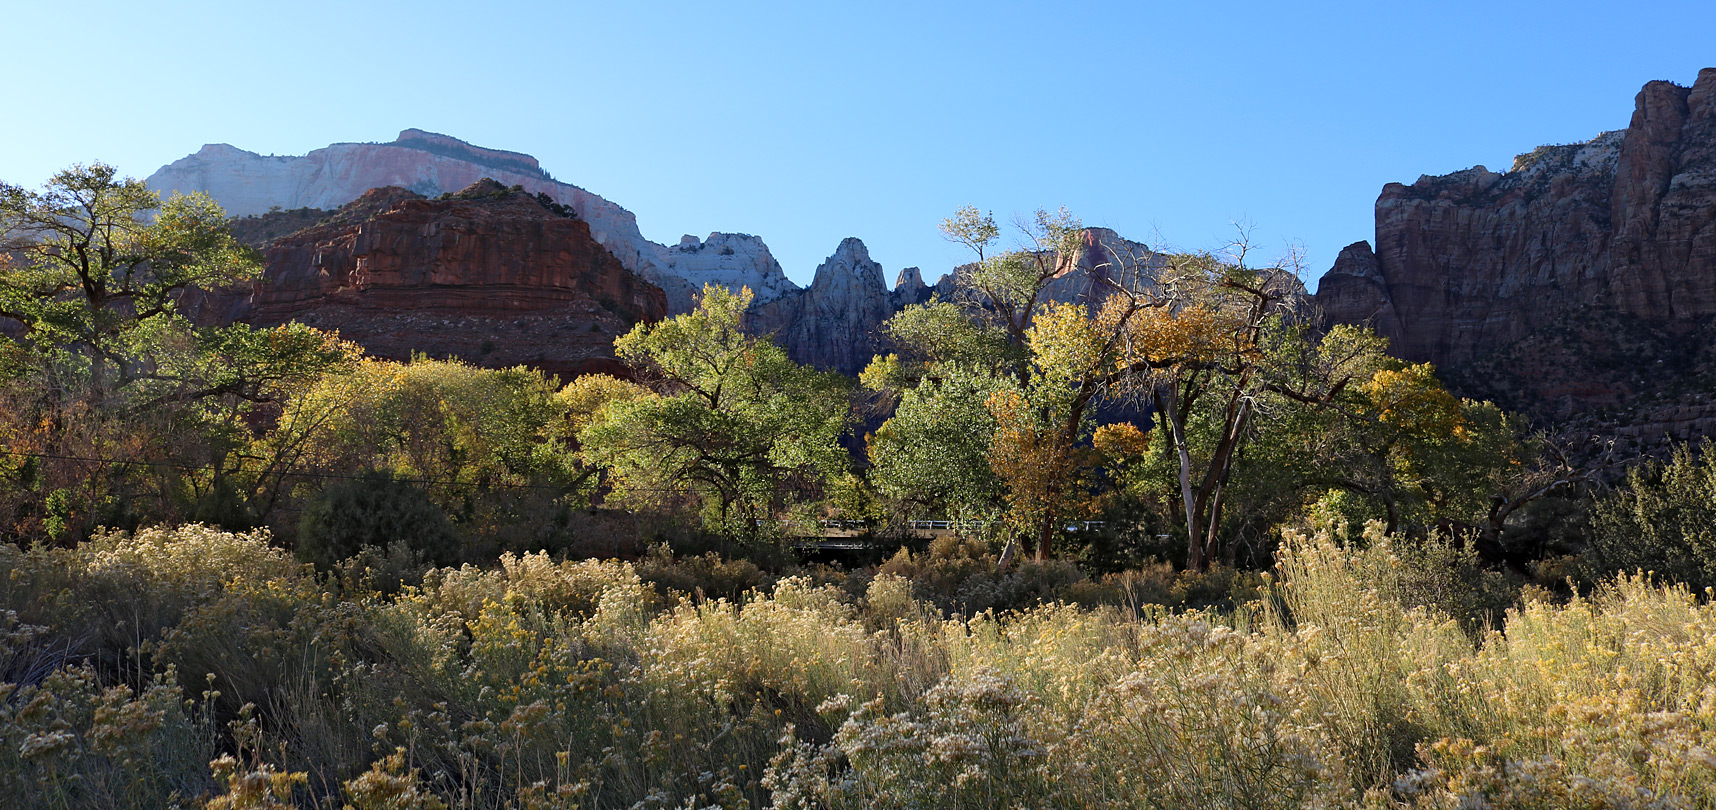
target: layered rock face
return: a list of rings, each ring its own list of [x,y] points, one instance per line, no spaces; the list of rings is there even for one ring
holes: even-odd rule
[[[1635,408],[1707,368],[1716,314],[1716,69],[1704,69],[1692,88],[1654,81],[1640,91],[1630,125],[1584,143],[1543,147],[1519,157],[1509,171],[1497,174],[1482,167],[1385,187],[1376,204],[1376,246],[1361,242],[1347,247],[1320,283],[1315,302],[1331,322],[1372,324],[1393,341],[1394,350],[1407,360],[1436,362],[1468,394],[1495,396],[1503,405],[1559,421],[1601,410]]]
[[[588,223],[530,193],[511,191],[495,181],[485,179],[449,199],[431,200],[401,188],[372,189],[321,224],[267,243],[265,275],[247,295],[225,305],[220,316],[267,326],[293,320],[338,331],[376,356],[407,360],[414,351],[437,357],[455,356],[487,366],[532,365],[563,376],[614,366],[611,342],[637,321],[657,320],[666,314],[665,294],[633,273],[592,237]]]
[[[754,236],[713,234],[708,242],[723,242],[712,255],[741,256],[730,261],[683,262],[675,250],[644,239],[631,212],[580,187],[556,181],[529,155],[474,146],[447,136],[407,128],[394,142],[383,144],[339,143],[299,156],[264,156],[223,144],[212,144],[153,173],[145,183],[160,193],[204,191],[234,216],[260,215],[274,209],[333,209],[354,201],[371,189],[396,186],[428,197],[457,191],[485,178],[546,196],[573,209],[590,228],[591,235],[629,270],[672,292],[674,305],[689,303],[684,288],[701,289],[702,283],[679,273],[705,273],[717,269],[736,286],[750,285],[762,302],[795,288]],[[720,254],[723,247],[735,248],[732,254]],[[745,244],[748,254],[736,249]]]

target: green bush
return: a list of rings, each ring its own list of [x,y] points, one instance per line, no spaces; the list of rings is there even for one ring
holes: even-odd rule
[[[1617,572],[1651,571],[1698,589],[1716,586],[1716,460],[1705,443],[1696,454],[1686,446],[1677,447],[1669,461],[1631,469],[1626,484],[1592,506],[1589,555],[1595,580]]]
[[[330,483],[307,503],[301,516],[294,554],[300,559],[325,571],[366,549],[384,549],[399,543],[424,561],[445,566],[460,563],[462,544],[453,525],[422,489],[385,471],[372,471],[356,478]]]

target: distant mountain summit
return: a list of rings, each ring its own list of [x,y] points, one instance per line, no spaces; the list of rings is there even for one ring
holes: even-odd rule
[[[632,212],[580,187],[554,180],[531,155],[475,146],[453,137],[407,128],[391,143],[337,143],[300,156],[265,156],[224,144],[211,144],[154,172],[146,181],[150,188],[163,193],[205,191],[235,217],[259,215],[274,209],[337,209],[375,188],[399,187],[427,197],[460,191],[485,178],[541,194],[573,209],[589,226],[593,237],[628,269],[667,291],[671,313],[690,309],[692,294],[706,283],[751,287],[760,304],[797,289],[757,236],[715,233],[699,243],[713,245],[715,250],[687,250],[685,241],[672,248],[645,240]]]

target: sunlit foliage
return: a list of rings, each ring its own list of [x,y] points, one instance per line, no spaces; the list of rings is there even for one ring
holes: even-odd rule
[[[836,441],[848,421],[850,382],[837,374],[815,371],[792,362],[778,345],[746,334],[741,320],[753,297],[748,288],[736,294],[710,284],[696,310],[653,324],[641,324],[614,342],[618,356],[642,368],[654,384],[652,394],[611,398],[577,434],[585,462],[606,470],[614,501],[657,508],[687,499],[693,501],[705,529],[750,539],[776,531],[774,520],[785,506],[800,500],[847,467],[846,453]]]

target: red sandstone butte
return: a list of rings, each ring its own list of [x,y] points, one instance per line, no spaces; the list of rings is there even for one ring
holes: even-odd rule
[[[662,319],[667,308],[663,290],[635,276],[592,236],[588,225],[563,208],[532,193],[514,190],[485,179],[449,198],[429,199],[397,187],[373,189],[318,224],[265,243],[265,275],[242,299],[225,306],[224,316],[266,326],[293,320],[338,332],[378,357],[403,360],[419,353],[438,358],[456,357],[485,367],[532,366],[565,378],[591,370],[614,371],[612,340],[636,322]]]

